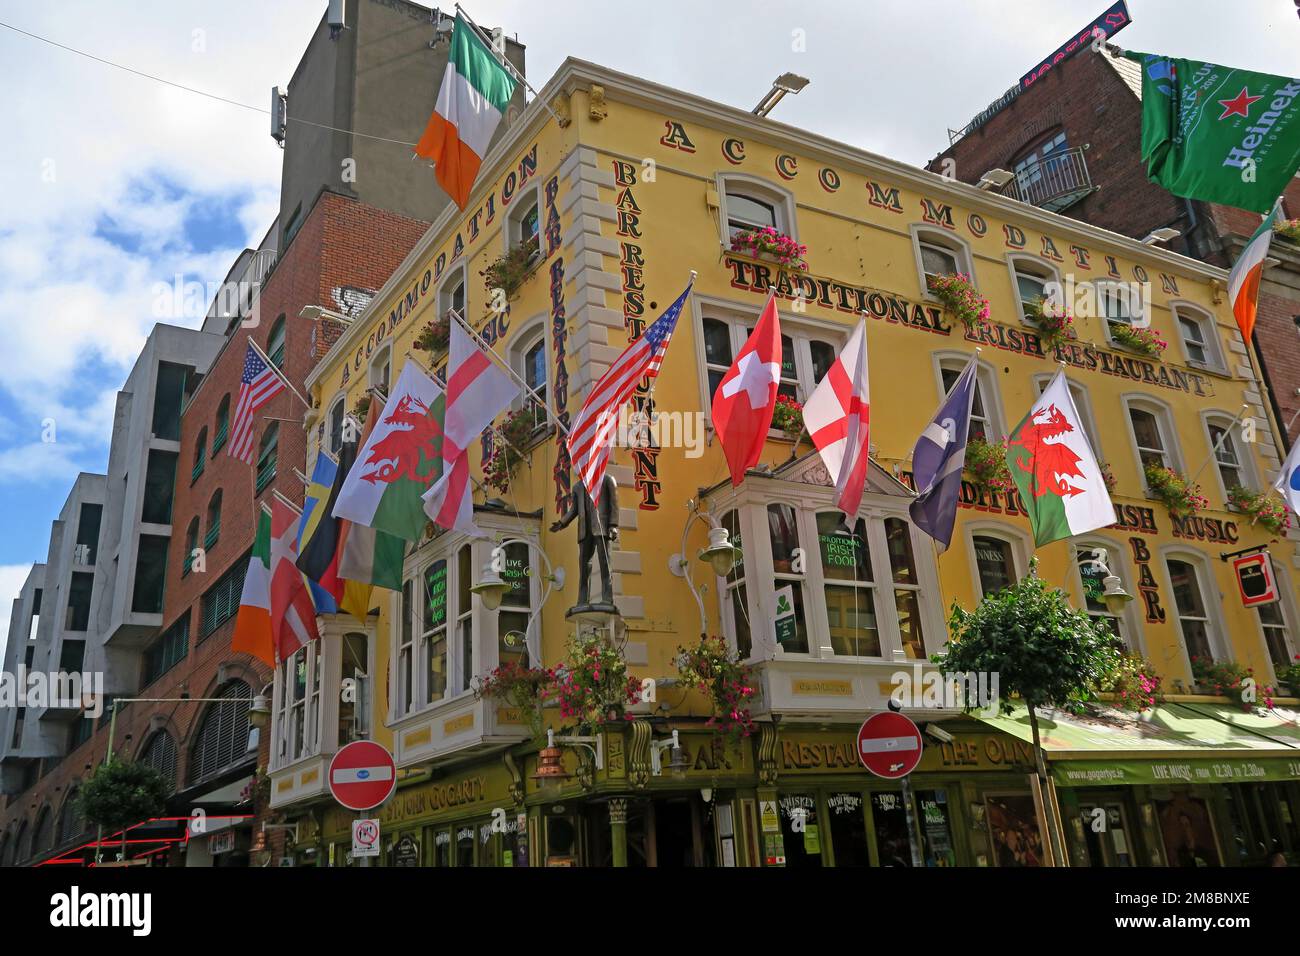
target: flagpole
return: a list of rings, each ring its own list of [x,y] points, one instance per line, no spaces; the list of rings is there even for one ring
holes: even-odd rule
[[[536,101],[542,102],[543,108],[548,112],[561,128],[568,125],[541,97],[526,79],[509,61],[503,53],[499,53],[493,45],[491,36],[473,20],[470,15],[456,2],[455,9],[465,20],[494,55],[503,68],[511,74],[528,90],[532,93]]]
[[[256,343],[251,336],[247,340],[249,345],[289,390],[309,410],[313,407],[297,390],[277,366]]]
[[[1205,468],[1221,449],[1224,441],[1249,408],[1249,404],[1243,404],[1241,410],[1227,428],[1219,437],[1212,447],[1211,453],[1194,474],[1190,480],[1193,484]]]

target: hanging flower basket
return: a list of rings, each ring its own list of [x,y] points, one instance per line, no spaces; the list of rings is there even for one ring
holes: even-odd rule
[[[732,251],[754,258],[767,259],[789,269],[802,272],[807,270],[806,255],[807,247],[772,227],[762,227],[757,229],[741,230],[732,237],[730,247]]]
[[[785,395],[777,395],[772,421],[772,427],[783,431],[787,437],[796,438],[802,433],[804,427],[803,412],[803,406],[795,400]]]
[[[1258,524],[1275,537],[1284,537],[1291,525],[1290,511],[1282,500],[1272,495],[1261,492],[1255,492],[1238,485],[1228,489],[1228,502],[1233,508],[1250,517],[1252,525]]]
[[[503,290],[507,301],[512,301],[525,281],[534,271],[538,263],[539,238],[535,236],[516,245],[481,271],[489,297],[494,296],[494,290],[499,288]]]
[[[371,402],[371,398],[369,393],[364,393],[357,401],[352,408],[350,413],[357,421],[360,425],[364,426],[367,418]]]
[[[1038,328],[1043,345],[1049,349],[1054,349],[1077,337],[1073,328],[1073,317],[1067,307],[1055,304],[1045,297],[1040,297],[1030,304],[1027,318]]]
[[[961,273],[939,275],[926,275],[927,290],[938,299],[949,312],[953,313],[969,332],[980,322],[989,319],[990,311],[988,300],[981,296],[968,275]]]
[[[451,316],[449,312],[425,325],[418,334],[414,342],[414,348],[434,353],[446,350],[449,344],[451,321]]]
[[[640,696],[640,680],[628,674],[626,662],[621,653],[603,634],[589,634],[571,639],[564,664],[555,670],[553,684],[547,688],[546,697],[557,701],[562,719],[576,721],[579,726],[593,729],[601,724],[631,720],[633,715],[626,713],[626,707],[637,702]]]
[[[1098,466],[1108,493],[1113,494],[1117,486],[1118,482],[1110,466],[1106,461],[1098,460]]]
[[[1286,220],[1281,220],[1275,223],[1273,228],[1276,235],[1285,240],[1293,243],[1300,244],[1300,218]]]
[[[1007,493],[1013,490],[1015,486],[1007,461],[1008,444],[1006,439],[996,442],[991,442],[978,438],[968,440],[964,464],[964,476],[978,488],[991,492]]]
[[[1137,328],[1124,323],[1111,323],[1111,338],[1117,344],[1129,350],[1158,359],[1169,345],[1162,339],[1159,332],[1151,328]]]
[[[712,715],[706,723],[718,736],[725,737],[736,743],[754,733],[755,727],[749,704],[756,693],[751,668],[739,662],[739,656],[731,651],[723,638],[702,636],[698,643],[690,648],[679,647],[676,662],[678,672],[684,684],[707,694],[711,702]]]
[[[1199,486],[1174,470],[1158,465],[1152,464],[1145,467],[1144,474],[1149,490],[1168,510],[1172,517],[1185,518],[1192,517],[1209,507],[1208,499],[1202,494]]]
[[[523,717],[533,740],[540,740],[543,734],[542,706],[556,681],[555,669],[529,668],[517,662],[509,662],[497,667],[485,677],[475,679],[474,694],[477,699],[491,698],[519,711]]]
[[[503,492],[509,492],[513,474],[524,459],[524,452],[535,431],[535,425],[532,408],[527,405],[509,413],[502,425],[497,427],[490,455],[483,462],[484,483]]]

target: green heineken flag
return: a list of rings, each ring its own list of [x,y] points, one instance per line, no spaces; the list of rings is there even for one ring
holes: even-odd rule
[[[1300,79],[1230,68],[1214,64],[1129,51],[1124,54],[1142,67],[1142,154],[1150,179],[1176,195],[1233,206],[1267,214],[1300,166]]]

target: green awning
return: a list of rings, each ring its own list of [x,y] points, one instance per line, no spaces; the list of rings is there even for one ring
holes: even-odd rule
[[[1143,784],[1251,782],[1300,778],[1300,730],[1294,712],[1280,711],[1276,714],[1246,713],[1227,704],[1201,704],[1165,703],[1140,716],[1104,707],[1089,715],[1075,715],[1051,709],[1039,709],[1040,735],[1051,774],[1058,785],[1075,787]],[[1033,739],[1026,707],[1017,704],[1010,714],[979,718],[990,726],[1030,743]]]

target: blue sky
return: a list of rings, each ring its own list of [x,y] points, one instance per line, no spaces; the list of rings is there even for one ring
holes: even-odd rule
[[[260,240],[275,213],[282,153],[269,137],[267,116],[150,82],[0,29],[0,54],[6,85],[0,108],[6,147],[0,151],[0,333],[5,359],[0,365],[0,628],[29,563],[44,559],[49,527],[78,471],[104,469],[114,398],[154,321],[197,325],[198,314],[157,314],[157,283],[221,281],[238,250]],[[527,45],[528,75],[540,87],[569,54],[738,106],[752,107],[779,73],[789,70],[811,77],[810,87],[780,104],[774,118],[904,161],[922,164],[946,145],[948,127],[959,127],[1110,4],[1108,0],[883,0],[806,3],[802,0],[763,0],[729,7],[725,23],[694,0],[666,0],[650,5],[571,0],[562,9],[530,0],[472,0],[470,10],[483,25],[502,25]],[[0,0],[0,20],[189,86],[261,107],[272,85],[285,86],[326,4],[323,0],[137,0],[129,4],[76,0],[47,4]],[[1293,0],[1128,0],[1134,22],[1115,38],[1121,46],[1294,75],[1300,26]],[[42,422],[56,421],[58,441],[41,442]]]

